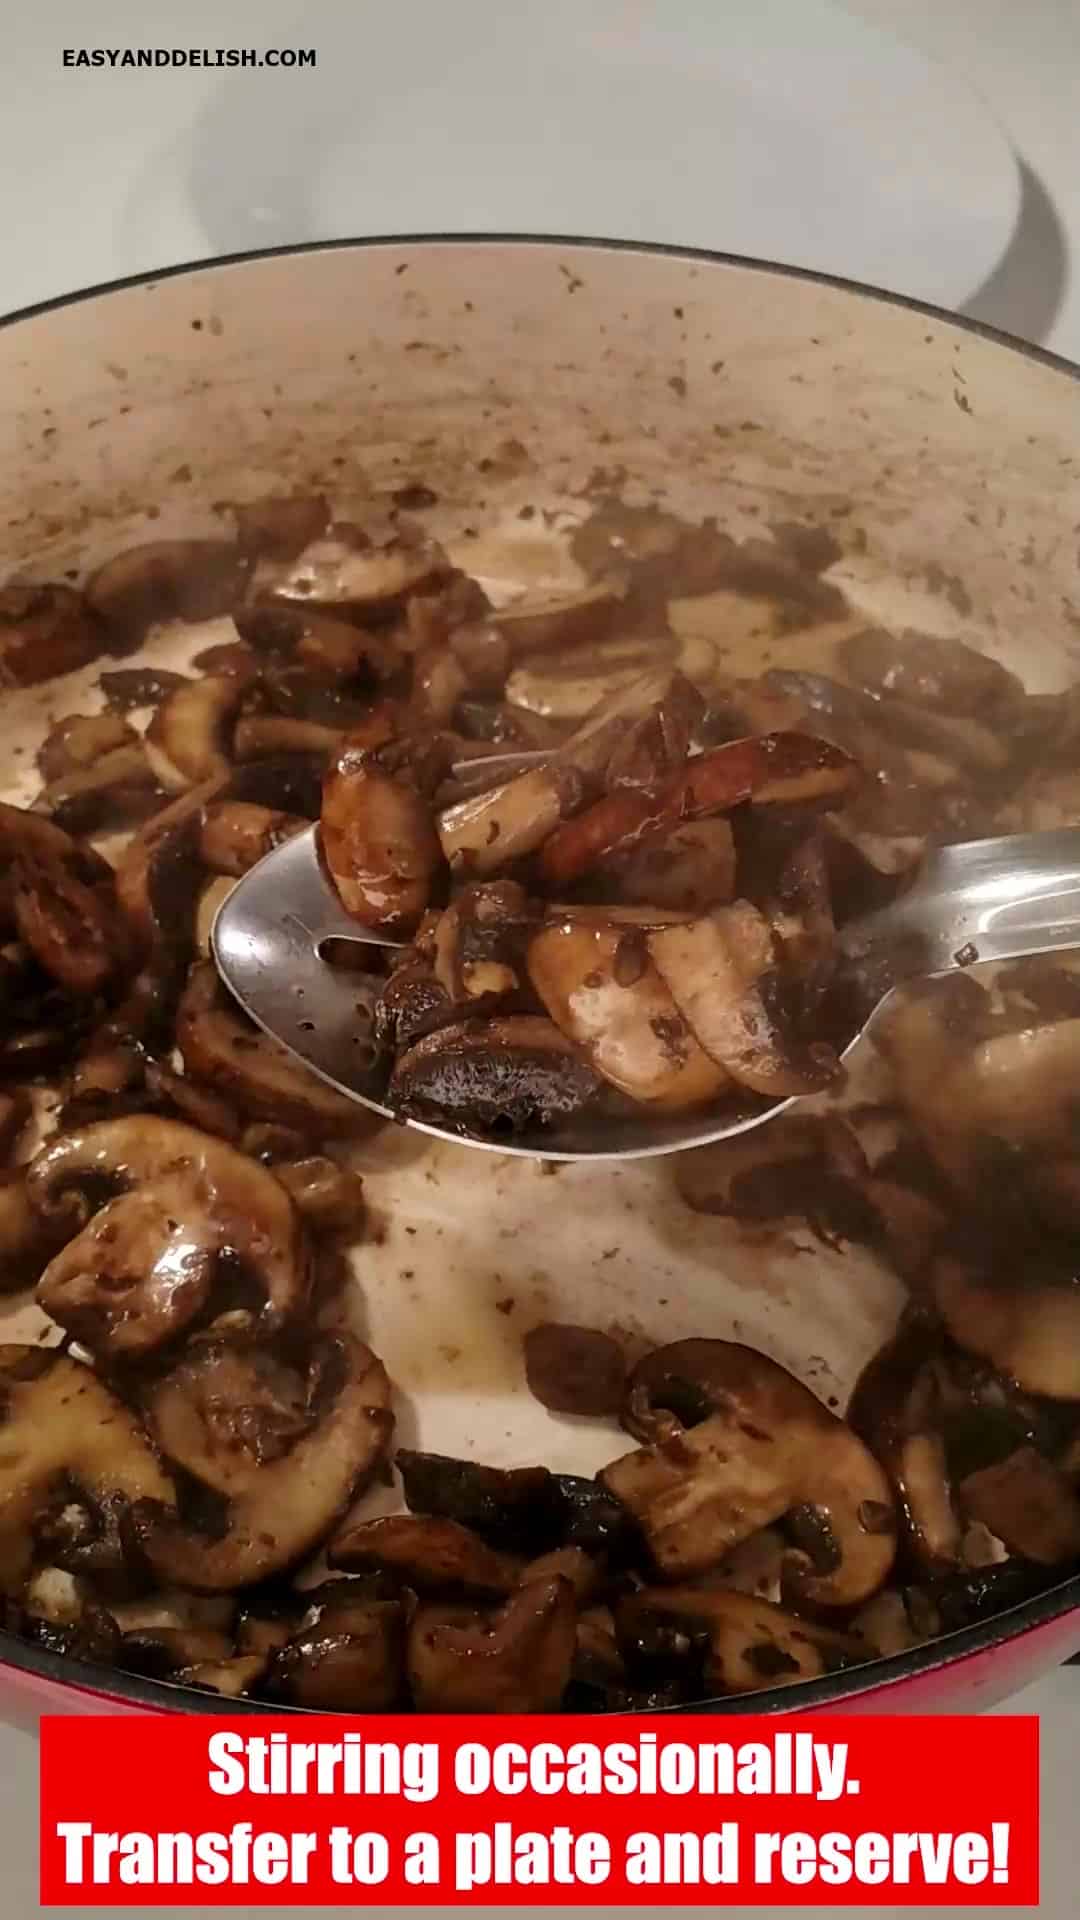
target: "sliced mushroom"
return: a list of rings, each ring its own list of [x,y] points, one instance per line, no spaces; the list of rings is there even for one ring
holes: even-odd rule
[[[204,875],[198,860],[198,841],[204,805],[220,793],[221,782],[212,780],[182,794],[141,826],[132,836],[119,862],[116,874],[116,891],[124,919],[142,952],[186,953],[193,935],[195,905]]]
[[[219,1629],[204,1627],[170,1627],[161,1626],[134,1629],[123,1633],[116,1663],[124,1669],[157,1678],[174,1677],[183,1670],[228,1660],[233,1653],[233,1644],[230,1636]]]
[[[0,687],[27,687],[86,666],[105,650],[107,638],[80,594],[65,584],[10,584],[0,590]]]
[[[530,1015],[513,1015],[498,1020],[461,1022],[426,1035],[397,1058],[387,1091],[387,1101],[400,1113],[467,1132],[510,1136],[522,1130],[562,1123],[579,1113],[599,1089],[597,1076],[551,1021]]]
[[[558,1708],[570,1676],[576,1642],[576,1610],[573,1588],[567,1580],[557,1577],[518,1588],[494,1617],[477,1616],[462,1608],[421,1607],[410,1626],[407,1654],[410,1689],[415,1706],[420,1712],[550,1712]]]
[[[944,1408],[936,1363],[941,1344],[930,1329],[918,1323],[903,1329],[872,1358],[858,1380],[848,1410],[848,1421],[885,1468],[894,1488],[909,1548],[924,1571],[935,1575],[961,1564],[963,1531],[946,1450]]]
[[[514,657],[578,646],[604,639],[610,631],[625,597],[620,588],[600,582],[568,597],[553,597],[532,600],[526,598],[513,602],[489,615],[491,622],[508,640]]]
[[[559,825],[580,806],[585,793],[581,775],[575,767],[550,765],[532,768],[506,784],[461,801],[443,811],[438,818],[438,836],[444,856],[454,871],[477,877],[493,874],[536,850]]]
[[[513,669],[506,682],[506,700],[514,707],[550,721],[582,721],[606,701],[627,691],[641,676],[674,659],[675,645],[669,638],[631,639],[605,640],[543,655]]]
[[[329,873],[345,910],[366,925],[392,932],[414,926],[427,906],[443,855],[425,796],[436,785],[442,769],[418,768],[397,749],[372,750],[346,746],[325,785],[320,827],[322,850]]]
[[[74,714],[53,723],[36,757],[39,770],[47,783],[58,781],[71,774],[85,771],[102,758],[137,741],[138,737],[128,723],[117,715],[106,712],[92,715]]]
[[[343,745],[344,735],[340,727],[274,713],[252,712],[241,715],[236,724],[232,745],[234,760],[243,763],[287,754],[317,756],[324,762],[337,755]]]
[[[312,1430],[316,1417],[312,1399],[313,1375],[268,1348],[235,1342],[224,1336],[201,1336],[191,1341],[172,1369],[142,1385],[141,1403],[150,1432],[162,1453],[201,1484],[231,1500],[246,1495],[256,1486],[265,1467],[284,1458],[295,1444]]]
[[[302,1316],[311,1284],[309,1255],[300,1217],[289,1194],[273,1174],[226,1143],[180,1123],[147,1114],[100,1122],[49,1141],[31,1163],[27,1177],[31,1200],[47,1223],[82,1225],[110,1190],[145,1195],[160,1182],[179,1207],[185,1186],[189,1192],[188,1219],[197,1221],[199,1234],[212,1234],[215,1250],[229,1251],[258,1282],[263,1297],[259,1315],[260,1328],[267,1331]],[[169,1233],[167,1209],[156,1214],[147,1260],[164,1259],[159,1283],[168,1290],[168,1275],[183,1246],[184,1219],[178,1215],[177,1240]],[[137,1258],[136,1209],[126,1211],[126,1229],[136,1236],[127,1260]]]
[[[996,713],[1023,699],[1022,683],[998,662],[959,641],[909,631],[899,636],[882,629],[868,628],[842,639],[838,651],[845,672],[874,695],[891,695],[938,715],[980,715]]]
[[[517,1586],[522,1571],[520,1562],[489,1546],[463,1526],[450,1519],[404,1514],[348,1525],[331,1540],[327,1552],[329,1566],[351,1572],[382,1571],[393,1575],[419,1593],[448,1593],[481,1600],[505,1596]]]
[[[403,1705],[406,1608],[402,1598],[370,1591],[365,1581],[332,1582],[310,1593],[311,1606],[303,1623],[275,1655],[266,1688],[271,1697],[284,1699],[291,1705],[324,1712],[387,1712]]]
[[[738,1542],[796,1509],[808,1506],[828,1530],[837,1558],[830,1571],[793,1570],[791,1591],[821,1606],[849,1606],[866,1598],[885,1582],[896,1552],[896,1521],[891,1489],[883,1470],[849,1426],[824,1408],[807,1388],[774,1362],[748,1348],[721,1341],[689,1339],[659,1350],[640,1363],[630,1378],[630,1406],[671,1408],[654,1443],[611,1463],[600,1475],[601,1482],[627,1506],[643,1528],[656,1567],[675,1580],[714,1567]],[[682,1430],[688,1395],[697,1424]]]
[[[174,1677],[181,1685],[222,1695],[227,1698],[240,1698],[246,1696],[264,1678],[268,1663],[266,1655],[254,1654],[233,1657],[222,1661],[206,1661],[178,1670]]]
[[[753,1221],[799,1220],[828,1244],[847,1242],[877,1244],[883,1233],[870,1177],[853,1134],[839,1118],[786,1113],[767,1126],[676,1156],[673,1165],[674,1183],[682,1199],[697,1212]]]
[[[216,673],[182,685],[167,696],[157,710],[145,736],[147,753],[154,771],[167,791],[178,792],[228,775],[230,763],[225,746],[226,729],[242,700],[246,684],[242,675]]]
[[[800,1044],[790,1019],[784,1020],[775,935],[765,918],[746,901],[738,901],[691,922],[654,930],[646,938],[648,957],[704,1053],[737,1083],[760,1095],[780,1098],[819,1091],[839,1076],[837,1059],[828,1045]]]
[[[1013,1451],[1007,1458],[966,1476],[956,1491],[966,1514],[985,1525],[1012,1552],[1039,1565],[1054,1566],[1080,1557],[1080,1502],[1065,1475],[1031,1446]]]
[[[0,1456],[0,1590],[17,1593],[34,1557],[34,1524],[54,1499],[59,1478],[100,1511],[148,1497],[171,1508],[175,1494],[137,1420],[92,1371],[56,1351],[22,1345],[0,1346],[0,1405],[3,1411],[3,1447]]]
[[[74,994],[93,996],[126,964],[130,954],[116,910],[113,870],[98,854],[40,815],[0,803],[0,852],[12,862],[14,922],[20,937],[48,974]]]
[[[134,739],[131,743],[104,754],[92,764],[59,777],[46,786],[34,802],[35,810],[47,814],[57,825],[75,833],[87,833],[143,817],[163,797],[142,740]]]
[[[402,658],[393,641],[377,630],[361,628],[322,612],[297,607],[258,602],[233,616],[242,639],[258,654],[289,660],[321,681],[353,681],[359,678],[373,684],[392,678],[402,668]]]
[[[514,994],[519,988],[523,971],[523,946],[536,914],[521,887],[513,881],[503,880],[466,886],[439,918],[434,935],[434,974],[451,1002],[461,1006]]]
[[[117,669],[101,673],[97,682],[109,711],[122,714],[143,708],[157,707],[168,694],[184,683],[188,676],[167,668],[152,666]]]
[[[401,528],[380,546],[357,528],[339,524],[330,527],[325,535],[309,543],[268,588],[273,598],[362,615],[399,606],[408,596],[451,572],[447,556],[438,544],[426,537],[412,538],[408,529]]]
[[[214,966],[204,962],[193,969],[179,1005],[176,1026],[176,1042],[188,1074],[218,1092],[243,1114],[296,1127],[310,1139],[370,1130],[371,1120],[366,1111],[307,1072],[282,1046],[251,1026],[227,1003]]]
[[[544,1323],[529,1330],[523,1343],[527,1385],[532,1395],[551,1411],[601,1418],[618,1412],[623,1396],[626,1367],[625,1356],[619,1343],[606,1333],[580,1326]]]
[[[38,1283],[36,1298],[44,1310],[94,1355],[110,1359],[147,1353],[178,1335],[205,1306],[211,1294],[220,1255],[227,1243],[227,1225],[202,1206],[198,1188],[183,1175],[160,1176],[151,1186],[118,1196],[98,1211],[83,1230],[49,1261]]]
[[[204,865],[216,873],[237,877],[243,875],[269,853],[306,828],[308,822],[302,817],[236,800],[211,801],[203,810],[199,838],[199,855]]]
[[[200,1593],[224,1592],[251,1585],[298,1562],[324,1539],[348,1504],[378,1471],[386,1454],[393,1428],[389,1382],[381,1364],[368,1348],[346,1333],[318,1337],[312,1342],[302,1389],[312,1422],[284,1453],[237,1475],[241,1482],[228,1502],[223,1531],[212,1538],[144,1501],[132,1510],[137,1544],[152,1572],[165,1583]],[[239,1404],[234,1453],[243,1443],[243,1406]]]
[[[311,1156],[303,1159],[279,1161],[275,1168],[276,1176],[287,1188],[304,1218],[317,1230],[323,1232],[349,1232],[355,1239],[363,1228],[367,1211],[362,1176],[326,1156]]]
[[[936,1259],[930,1271],[932,1298],[952,1338],[966,1351],[978,1355],[1028,1392],[1053,1400],[1080,1400],[1080,1280],[1073,1273],[1038,1267],[1016,1274],[1009,1258],[1000,1272],[955,1257],[943,1255]]]
[[[176,619],[188,623],[208,620],[229,612],[241,596],[250,567],[250,559],[231,543],[206,540],[166,540],[133,547],[103,563],[86,583],[85,595],[88,606],[104,623],[114,641],[134,647],[151,624]]]
[[[734,1591],[679,1586],[668,1588],[647,1588],[620,1604],[615,1621],[624,1652],[630,1650],[644,1620],[673,1620],[706,1641],[704,1679],[709,1690],[722,1695],[749,1693],[819,1677],[837,1668],[862,1663],[869,1654],[853,1635],[843,1634],[793,1614],[766,1600]]]
[[[634,1100],[666,1111],[686,1110],[714,1099],[731,1085],[726,1071],[705,1054],[649,957],[647,939],[640,931],[565,922],[544,926],[529,943],[527,958],[529,979],[555,1024],[581,1051],[599,1075]]]

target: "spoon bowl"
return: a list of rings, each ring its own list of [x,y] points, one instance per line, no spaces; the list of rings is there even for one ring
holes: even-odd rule
[[[756,1098],[681,1114],[613,1119],[593,1111],[576,1122],[493,1139],[401,1116],[385,1103],[385,1075],[374,1045],[372,1010],[386,976],[364,966],[364,948],[391,950],[401,945],[363,927],[345,913],[321,865],[316,826],[275,849],[240,880],[219,909],[211,933],[211,949],[222,980],[254,1022],[329,1085],[383,1118],[484,1150],[552,1160],[630,1159],[668,1154],[722,1140],[762,1126],[797,1102]],[[1080,946],[1080,828],[959,843],[931,853],[913,886],[886,908],[849,924],[839,932],[840,966],[853,985],[858,1017],[842,1058],[847,1059],[892,991],[905,980]]]

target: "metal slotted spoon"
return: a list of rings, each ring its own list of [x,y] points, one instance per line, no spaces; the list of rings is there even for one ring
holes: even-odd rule
[[[211,933],[211,949],[223,981],[254,1022],[334,1088],[380,1116],[400,1119],[384,1101],[384,1074],[372,1050],[370,1010],[385,977],[329,963],[323,952],[331,942],[390,949],[402,945],[370,932],[346,915],[321,867],[315,826],[272,852],[240,880],[219,909]],[[885,909],[848,924],[838,935],[842,967],[857,969],[866,1013],[844,1052],[847,1057],[892,989],[901,981],[988,961],[1014,960],[1080,946],[1080,828],[981,840],[948,846],[929,856],[913,888]],[[502,1153],[568,1161],[655,1156],[710,1143],[759,1127],[796,1103],[786,1099],[684,1113],[613,1121],[593,1114],[580,1123],[515,1135],[513,1140],[473,1138],[451,1128],[411,1119],[404,1123],[423,1132]]]

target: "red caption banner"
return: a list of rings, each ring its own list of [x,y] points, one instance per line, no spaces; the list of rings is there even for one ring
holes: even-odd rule
[[[1034,1718],[884,1718],[536,1717],[222,1718],[45,1718],[41,1726],[41,1904],[133,1906],[279,1904],[333,1905],[522,1904],[775,1904],[1015,1906],[1038,1902],[1038,1725]]]

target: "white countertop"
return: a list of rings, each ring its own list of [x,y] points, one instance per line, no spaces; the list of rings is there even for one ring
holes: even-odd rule
[[[505,228],[616,233],[789,258],[954,305],[1080,361],[1080,285],[1069,256],[1080,249],[1080,8],[1067,0],[850,0],[846,12],[831,0],[678,0],[598,0],[566,11],[564,0],[508,0],[495,18],[486,0],[400,0],[391,8],[358,0],[187,0],[180,17],[161,0],[105,0],[89,14],[80,0],[22,10],[0,80],[0,219],[6,236],[0,310],[9,310],[84,285],[216,252],[349,232]],[[1080,1668],[1062,1670],[1011,1704],[1043,1718],[1044,1912],[1061,1920],[1075,1912],[1073,1754],[1080,1703]],[[225,46],[316,46],[317,73],[75,72],[60,65],[63,46]],[[11,1920],[36,1912],[36,1751],[29,1737],[0,1729],[0,1819]],[[568,33],[587,17],[590,47],[567,64]]]

